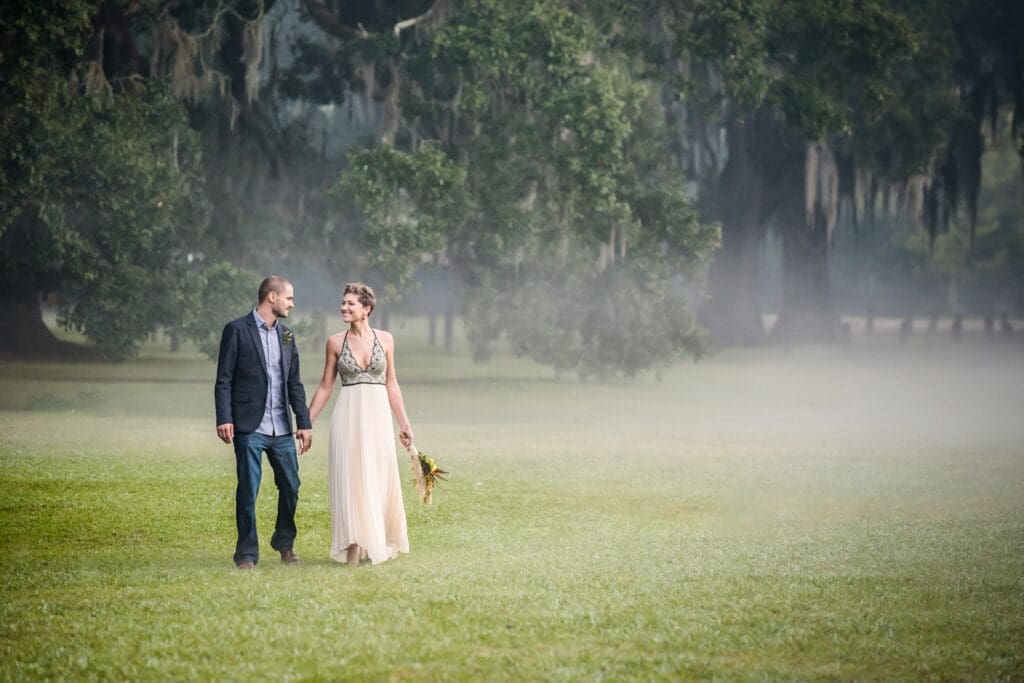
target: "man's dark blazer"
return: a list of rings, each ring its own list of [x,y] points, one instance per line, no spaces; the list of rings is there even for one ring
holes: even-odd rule
[[[265,354],[254,315],[250,313],[227,324],[222,332],[214,393],[217,425],[233,423],[236,433],[252,433],[259,427],[265,411],[268,383]],[[282,373],[284,380],[285,403],[295,412],[297,429],[310,429],[311,425],[304,389],[300,379],[299,358],[293,334],[278,320],[272,330],[281,340],[288,339],[281,347]],[[286,407],[288,422],[291,426],[291,411]]]

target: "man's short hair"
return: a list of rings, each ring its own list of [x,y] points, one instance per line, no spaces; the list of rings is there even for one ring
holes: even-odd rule
[[[258,302],[261,303],[266,299],[270,292],[281,293],[285,287],[291,284],[286,278],[280,276],[272,275],[265,278],[260,285],[258,292]]]

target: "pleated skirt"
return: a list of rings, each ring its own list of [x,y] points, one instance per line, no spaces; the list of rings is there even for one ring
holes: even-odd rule
[[[347,548],[355,542],[362,550],[361,556],[377,564],[409,551],[407,528],[396,450],[393,420],[385,386],[377,384],[355,384],[342,387],[332,414],[329,443],[328,482],[332,532],[331,558],[339,562],[347,562]]]

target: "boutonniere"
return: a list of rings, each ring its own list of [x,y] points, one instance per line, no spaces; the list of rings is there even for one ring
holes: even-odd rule
[[[284,331],[281,336],[281,343],[285,346],[289,345],[293,342],[294,338],[292,331]]]

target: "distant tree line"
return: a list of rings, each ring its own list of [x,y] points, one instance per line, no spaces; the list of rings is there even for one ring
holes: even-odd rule
[[[0,295],[16,322],[0,346],[12,353],[72,353],[41,324],[39,298],[54,293],[61,325],[83,332],[107,358],[124,358],[157,330],[211,348],[221,323],[249,301],[255,277],[273,264],[308,262],[380,283],[392,299],[406,293],[417,271],[433,268],[457,294],[475,357],[484,359],[501,338],[520,354],[582,376],[632,375],[704,353],[711,337],[718,344],[837,339],[842,335],[829,270],[838,225],[847,227],[856,245],[850,267],[871,287],[922,287],[949,308],[984,311],[1024,305],[1019,159],[994,165],[996,197],[980,206],[983,150],[1000,139],[1024,152],[1024,4],[1010,0],[855,0],[500,1],[182,0],[170,3],[135,0],[7,3],[0,11],[0,155]],[[776,325],[764,330],[760,306],[760,256],[769,233],[782,241],[783,303]]]

